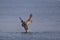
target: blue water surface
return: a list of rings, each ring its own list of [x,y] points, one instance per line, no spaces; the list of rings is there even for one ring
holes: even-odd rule
[[[30,33],[22,32],[3,32],[5,33],[1,32],[0,35],[0,40],[60,40],[60,32],[28,32]]]

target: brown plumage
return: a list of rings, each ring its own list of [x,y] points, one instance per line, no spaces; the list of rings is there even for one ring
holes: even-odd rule
[[[32,14],[30,14],[29,19],[27,21],[23,21],[21,17],[19,17],[20,21],[21,19],[22,27],[24,27],[25,31],[28,32],[29,32],[28,26],[32,23]]]

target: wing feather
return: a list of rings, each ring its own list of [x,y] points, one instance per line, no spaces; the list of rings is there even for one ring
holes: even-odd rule
[[[30,14],[29,18],[26,22],[27,25],[30,25],[32,22],[32,14]]]

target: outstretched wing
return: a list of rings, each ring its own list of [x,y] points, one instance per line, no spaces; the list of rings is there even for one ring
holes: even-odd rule
[[[18,18],[21,20],[22,24],[23,22],[23,21],[21,17]]]
[[[26,22],[27,26],[31,24],[32,22],[32,14],[30,14],[29,18]]]

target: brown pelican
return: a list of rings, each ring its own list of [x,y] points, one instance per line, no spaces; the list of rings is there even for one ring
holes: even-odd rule
[[[21,20],[22,26],[22,28],[23,26],[26,32],[30,32],[28,28],[28,27],[32,22],[32,14],[30,14],[29,19],[27,21],[23,21],[21,17],[18,18]]]

